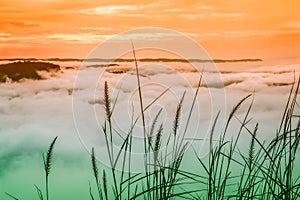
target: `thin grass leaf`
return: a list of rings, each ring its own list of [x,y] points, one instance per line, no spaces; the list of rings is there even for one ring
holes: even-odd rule
[[[142,120],[144,131],[144,136],[146,136],[146,128],[145,130],[146,125],[145,121],[144,112],[143,112],[144,110],[142,94],[141,88],[140,77],[138,67],[136,56],[134,45],[132,41],[131,42],[132,46],[132,50],[134,58],[135,67],[137,80],[138,88],[139,98],[140,108],[141,110]]]
[[[91,158],[92,164],[93,173],[97,183],[98,183],[99,179],[98,175],[99,173],[98,174],[98,169],[95,156],[94,148],[92,148]]]
[[[13,199],[18,200],[20,199],[6,192],[5,193],[6,195]]]
[[[42,200],[43,200],[43,197],[42,192],[38,186],[34,185],[37,191],[39,199]]]
[[[169,88],[166,89],[153,100],[146,106],[145,107],[143,111],[144,111],[144,112],[148,109],[157,101],[168,91],[171,89]]]
[[[102,177],[103,181],[103,188],[106,200],[108,200],[108,193],[107,184],[107,180],[105,170],[103,170],[103,179]]]
[[[92,190],[90,182],[89,183],[89,193],[92,200],[95,200],[93,194],[92,195]]]
[[[98,168],[95,154],[94,149],[95,148],[92,148],[91,157],[92,167],[93,173],[95,180],[98,193],[99,199],[101,200],[103,199],[103,195],[102,193],[100,181],[99,176],[99,172]]]
[[[202,81],[202,73],[201,76],[198,82],[197,88],[193,98],[192,104],[190,109],[189,114],[187,119],[186,124],[184,131],[184,135],[186,134],[189,124],[192,114],[192,112],[193,112],[196,101],[198,94]]]
[[[251,95],[252,94],[249,94],[240,101],[239,102],[232,110],[227,121],[224,131],[225,132],[227,131],[228,127],[229,124],[234,115],[240,107],[243,102],[248,99]]]
[[[134,59],[136,74],[138,88],[139,98],[140,108],[140,112],[142,119],[143,130],[144,142],[144,152],[146,156],[147,154],[147,149],[148,151],[147,144],[147,138],[146,127],[146,123],[144,113],[144,109],[142,93],[141,87],[140,78],[138,67],[135,50],[133,42],[131,41],[133,55],[134,57]],[[144,160],[145,171],[147,175],[149,170],[147,164],[148,160],[147,155]],[[149,188],[150,186],[150,181],[148,175],[146,178],[147,187]],[[149,194],[148,198],[151,198],[149,193],[148,196]]]
[[[212,140],[213,142],[213,137],[215,130],[215,129],[217,122],[218,119],[220,114],[220,111],[219,111],[216,116],[213,124],[211,130],[209,142],[210,142],[210,149],[212,152],[213,145]]]

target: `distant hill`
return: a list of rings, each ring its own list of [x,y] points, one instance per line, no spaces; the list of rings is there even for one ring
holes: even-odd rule
[[[37,73],[39,71],[56,72],[60,71],[60,66],[55,64],[44,62],[43,62],[21,61],[20,62],[16,62],[5,64],[0,65],[0,82],[6,82],[8,78],[9,79],[14,82],[16,82],[22,79],[30,79],[39,80],[43,78]]]

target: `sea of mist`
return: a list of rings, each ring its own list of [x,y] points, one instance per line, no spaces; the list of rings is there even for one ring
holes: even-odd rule
[[[92,147],[96,148],[101,167],[105,169],[106,163],[100,155],[105,149],[101,127],[104,121],[103,96],[103,83],[107,80],[112,98],[112,103],[116,102],[113,119],[120,133],[125,132],[129,128],[131,116],[138,116],[138,99],[136,74],[133,62],[121,62],[105,67],[105,63],[89,63],[81,66],[81,62],[68,62],[52,61],[61,66],[61,71],[51,75],[45,72],[39,72],[44,80],[22,80],[18,82],[0,83],[0,199],[10,199],[4,194],[7,192],[21,199],[27,199],[38,198],[33,184],[43,187],[44,183],[43,172],[42,153],[47,151],[48,146],[54,137],[58,135],[58,141],[55,147],[52,173],[50,177],[50,187],[52,199],[89,199],[88,182],[93,180],[89,152]],[[300,76],[300,61],[289,64],[259,61],[257,62],[238,62],[217,64],[219,71],[209,72],[207,77],[221,76],[224,87],[220,87],[219,79],[210,79],[208,86],[203,79],[197,99],[197,106],[193,114],[189,130],[191,134],[189,138],[205,139],[218,109],[225,118],[234,106],[245,96],[253,94],[241,107],[236,116],[242,118],[253,100],[253,105],[250,115],[251,121],[248,126],[252,128],[259,122],[258,137],[262,140],[267,140],[275,135],[278,126],[293,82]],[[150,123],[157,111],[162,108],[163,114],[160,120],[165,123],[166,129],[171,131],[172,121],[175,115],[176,106],[182,94],[186,92],[183,107],[183,117],[186,114],[201,76],[201,71],[194,70],[189,63],[177,62],[142,62],[140,66],[139,74],[142,83],[147,83],[142,90],[145,104],[150,103],[167,88],[171,88],[161,96],[147,113],[146,120]],[[91,89],[91,85],[95,83],[83,75],[95,74],[102,70],[101,77],[97,83],[96,90]],[[193,142],[189,148],[194,148],[205,156],[206,149],[205,142]],[[95,111],[92,117],[88,111],[74,120],[74,98],[76,98],[76,113],[79,109]],[[240,125],[236,119],[230,127],[228,138],[234,137],[235,130]],[[244,149],[243,144],[248,144],[250,136],[246,134],[241,137],[240,148]],[[84,81],[80,86],[76,85],[79,70]],[[211,99],[215,94],[223,97],[219,105],[215,105],[218,101]],[[299,106],[295,109],[299,113]],[[136,150],[139,154],[138,144]],[[220,128],[223,122],[221,118]]]

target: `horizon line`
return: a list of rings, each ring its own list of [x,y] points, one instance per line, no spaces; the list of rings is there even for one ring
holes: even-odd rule
[[[135,59],[127,58],[120,58],[116,59],[110,58],[88,58],[84,59],[80,58],[0,58],[0,61],[44,61],[71,62],[133,62],[134,60]],[[264,60],[257,58],[253,58],[233,59],[184,59],[178,58],[180,59],[172,58],[146,58],[148,57],[144,58],[137,59],[137,61],[142,62],[180,62],[184,63],[193,62],[212,62],[216,63],[235,62],[260,62]]]

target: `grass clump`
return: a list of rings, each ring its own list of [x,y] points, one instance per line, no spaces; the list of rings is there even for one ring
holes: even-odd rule
[[[171,155],[161,150],[161,146],[163,138],[164,125],[160,124],[157,129],[156,137],[153,136],[161,110],[159,110],[150,127],[150,132],[144,129],[147,140],[144,141],[145,153],[145,173],[131,174],[129,165],[129,173],[121,172],[121,176],[115,175],[115,177],[119,177],[119,188],[115,188],[110,198],[119,199],[175,199],[179,198],[192,199],[206,199],[210,200],[219,199],[290,199],[295,200],[300,197],[300,190],[299,175],[295,171],[295,161],[299,145],[300,116],[295,113],[295,108],[297,105],[297,99],[299,91],[299,80],[291,89],[287,104],[280,124],[275,137],[269,143],[260,141],[258,137],[259,124],[258,123],[251,129],[250,122],[253,120],[249,117],[253,103],[253,98],[242,119],[236,115],[243,103],[250,99],[253,95],[248,95],[234,106],[221,133],[215,133],[215,127],[218,122],[219,112],[216,116],[210,134],[210,150],[207,158],[202,158],[195,153],[196,159],[199,165],[199,170],[196,172],[191,172],[181,168],[181,163],[185,154],[187,144],[184,139],[186,128],[183,133],[178,134],[179,121],[181,120],[180,115],[185,94],[184,93],[177,107],[173,124],[172,132],[167,139],[166,145],[173,148]],[[123,165],[126,161],[131,164],[130,155],[131,142],[132,132],[135,124],[134,122],[122,146],[129,156],[123,155]],[[248,150],[241,150],[239,145],[241,134],[248,134],[250,138],[248,146]],[[240,124],[239,128],[234,130],[234,134],[227,133],[233,131],[229,128],[232,120],[237,120]],[[213,144],[214,135],[219,135],[216,144]],[[230,139],[226,135],[236,135]],[[196,97],[199,87],[194,95]],[[189,111],[192,112],[194,104]],[[142,112],[144,112],[143,105],[141,107]],[[189,118],[186,123],[188,127]],[[113,164],[119,161],[114,160]],[[105,94],[106,99],[109,95]],[[111,141],[108,145],[112,145]],[[142,98],[140,101],[142,105]]]
[[[148,105],[144,105],[139,75],[138,66],[135,58],[135,70],[136,69],[140,111],[139,115],[136,119],[132,119],[131,125],[123,141],[119,151],[115,152],[113,146],[116,135],[118,135],[114,130],[111,118],[114,106],[111,101],[109,93],[108,83],[104,82],[104,98],[105,122],[102,129],[106,142],[107,152],[110,162],[110,179],[113,183],[110,192],[107,192],[107,181],[103,184],[101,189],[99,189],[101,185],[98,176],[98,168],[96,167],[94,149],[92,149],[92,163],[95,180],[99,195],[99,199],[104,199],[103,192],[106,194],[105,198],[112,199],[168,199],[182,196],[186,192],[177,192],[175,187],[184,185],[184,176],[179,177],[179,170],[186,147],[186,143],[183,136],[178,134],[179,124],[182,105],[185,93],[178,104],[174,119],[174,123],[172,132],[168,137],[164,149],[160,149],[163,142],[164,128],[164,124],[157,122],[162,110],[159,110],[148,131],[146,126],[145,111],[150,108],[153,103],[163,96],[166,91],[163,92]],[[144,173],[132,173],[132,147],[133,133],[139,120],[142,121],[143,143],[144,155]],[[174,147],[171,156],[166,150]],[[116,167],[119,163],[122,168],[118,173]],[[135,57],[135,52],[133,46],[133,53]],[[90,198],[94,199],[92,193]],[[103,176],[105,175],[105,170]]]
[[[161,149],[165,133],[164,124],[157,122],[162,110],[158,111],[148,131],[146,127],[146,121],[143,113],[152,105],[144,106],[135,51],[133,47],[140,106],[140,116],[130,124],[132,124],[127,136],[123,141],[120,152],[115,153],[116,157],[111,162],[111,173],[114,183],[113,191],[109,193],[111,199],[176,199],[180,198],[189,199],[206,199],[210,200],[219,199],[295,199],[299,198],[300,192],[299,174],[295,174],[295,161],[299,143],[300,117],[295,112],[299,90],[299,81],[292,86],[282,120],[275,136],[269,143],[260,141],[258,137],[259,126],[258,122],[252,129],[249,123],[253,120],[249,117],[253,103],[254,96],[248,95],[236,104],[229,115],[226,123],[222,131],[217,133],[215,129],[219,116],[218,112],[211,128],[209,146],[209,155],[204,159],[195,153],[196,162],[191,164],[200,165],[195,173],[180,167],[186,152],[187,143],[185,137],[201,82],[200,78],[185,125],[184,130],[179,133],[179,123],[181,119],[182,104],[185,96],[184,92],[177,106],[173,123],[172,133],[166,138],[165,149],[172,148],[172,153],[168,154],[166,150]],[[144,173],[131,173],[131,161],[132,136],[137,120],[141,120],[143,125],[144,141]],[[114,154],[112,146],[113,142],[112,123],[110,119],[112,114],[107,82],[105,82],[104,96],[105,108],[107,119],[103,131],[106,138],[107,149],[111,159]],[[239,145],[241,134],[248,134],[250,137],[248,150],[241,150]],[[242,118],[238,117],[236,114],[242,105],[252,97],[252,100]],[[122,162],[123,169],[118,175],[114,168],[118,162]],[[232,131],[230,127],[233,120],[237,120],[241,124]],[[215,135],[219,135],[216,144],[213,142]],[[235,135],[235,137],[228,138],[228,135]],[[164,95],[162,93],[154,102]],[[121,151],[125,152],[120,158]],[[127,165],[127,173],[124,172]]]

